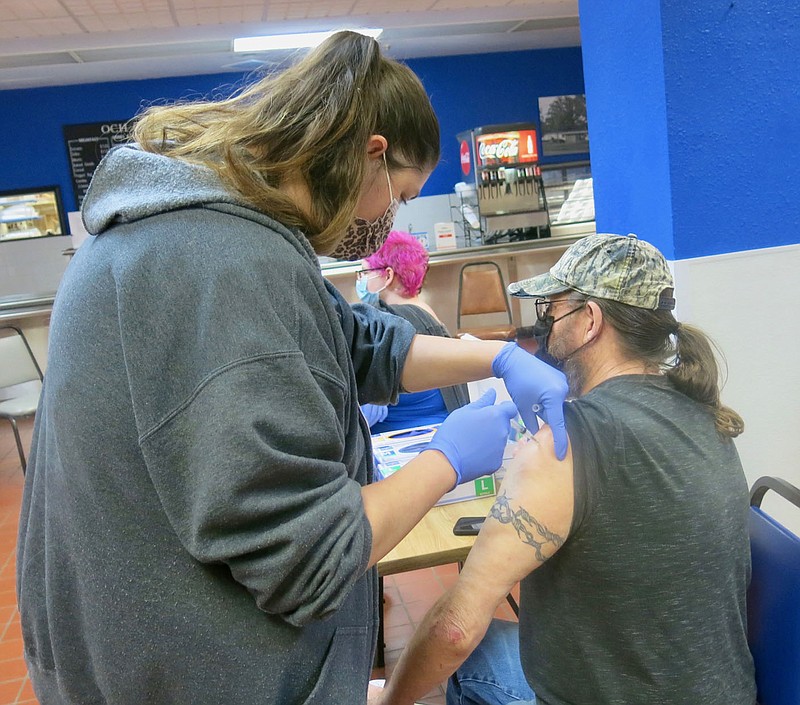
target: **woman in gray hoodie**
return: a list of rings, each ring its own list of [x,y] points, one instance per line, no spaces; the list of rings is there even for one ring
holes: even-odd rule
[[[438,123],[422,85],[409,69],[382,56],[376,41],[345,31],[282,73],[264,79],[232,98],[149,109],[137,122],[134,144],[115,148],[100,163],[83,205],[83,219],[93,237],[78,250],[62,281],[51,320],[49,365],[37,417],[23,501],[17,562],[19,605],[29,674],[41,704],[336,704],[365,702],[379,608],[374,566],[453,485],[497,468],[514,405],[469,404],[447,420],[428,449],[394,477],[373,485],[369,432],[358,402],[389,403],[403,390],[427,389],[489,376],[502,376],[524,416],[537,403],[561,433],[565,385],[561,375],[515,347],[415,335],[412,325],[366,306],[350,308],[320,273],[317,254],[362,258],[386,238],[399,202],[415,197],[439,159]]]

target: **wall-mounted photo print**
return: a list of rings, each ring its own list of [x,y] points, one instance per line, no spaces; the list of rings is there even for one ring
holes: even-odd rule
[[[60,189],[57,185],[0,192],[0,243],[10,241],[53,236],[68,235],[61,198]]]
[[[588,128],[585,94],[575,95],[552,96],[539,98],[539,109],[542,149],[544,156],[549,156],[576,153],[589,153]]]

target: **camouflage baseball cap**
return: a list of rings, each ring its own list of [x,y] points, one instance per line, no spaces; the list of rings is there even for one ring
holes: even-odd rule
[[[633,306],[652,310],[659,309],[673,310],[675,306],[673,279],[665,259],[658,249],[633,235],[595,234],[584,238],[571,245],[548,273],[510,284],[507,292],[518,297],[545,297],[569,290],[574,290],[593,297],[612,300]]]

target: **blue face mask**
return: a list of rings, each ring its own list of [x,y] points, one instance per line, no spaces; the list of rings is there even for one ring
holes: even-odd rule
[[[379,296],[377,292],[372,292],[368,291],[368,279],[364,278],[361,278],[356,280],[355,287],[356,293],[359,299],[364,303],[377,306],[379,301]]]

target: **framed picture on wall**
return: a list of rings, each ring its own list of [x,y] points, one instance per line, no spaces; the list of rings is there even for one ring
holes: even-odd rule
[[[0,192],[0,243],[4,242],[54,236],[67,235],[68,231],[61,198],[60,188],[56,186],[46,186]]]
[[[588,128],[585,94],[538,97],[542,150],[544,156],[550,156],[577,153],[589,153]]]

